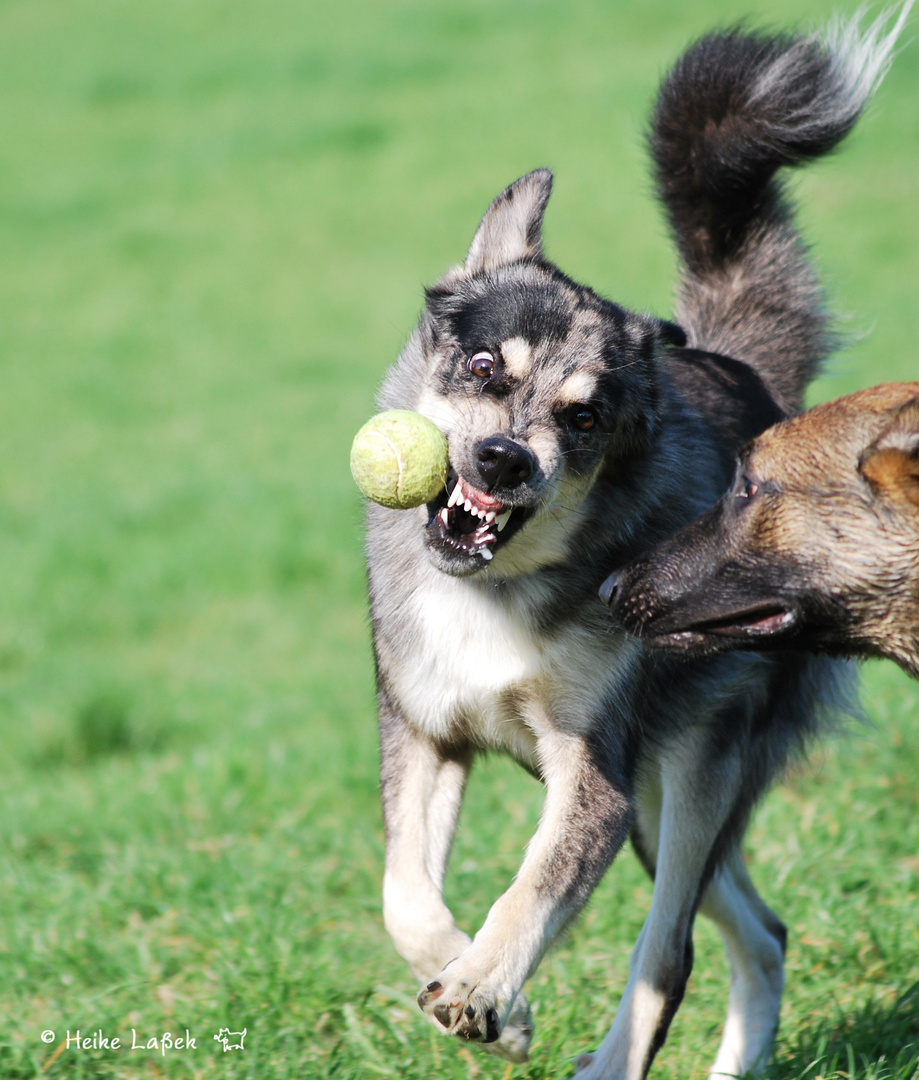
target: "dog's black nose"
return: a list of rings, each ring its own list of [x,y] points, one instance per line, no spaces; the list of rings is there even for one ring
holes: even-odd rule
[[[511,489],[516,488],[529,481],[535,470],[535,462],[529,451],[511,439],[499,436],[492,436],[481,441],[476,449],[479,473],[488,492],[497,489]]]
[[[601,600],[606,604],[611,606],[615,599],[620,577],[620,572],[613,572],[603,583],[600,588],[599,593]]]

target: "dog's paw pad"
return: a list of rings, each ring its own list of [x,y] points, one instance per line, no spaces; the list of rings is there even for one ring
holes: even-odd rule
[[[451,1011],[448,1005],[444,1004],[440,1004],[433,1008],[433,1014],[443,1027],[449,1029],[452,1023],[452,1018]]]
[[[499,1015],[493,995],[466,982],[456,981],[446,990],[441,982],[436,980],[427,985],[418,995],[418,1004],[428,1017],[432,1019],[450,1034],[466,1040],[493,1043],[499,1039],[501,1032]]]
[[[518,994],[509,1009],[502,1003],[500,994],[483,984],[457,978],[451,979],[442,977],[426,984],[418,994],[417,1001],[427,1018],[442,1032],[464,1040],[476,1042],[491,1054],[515,1063],[527,1062],[529,1046],[533,1035],[533,1023],[531,1011],[524,994]]]

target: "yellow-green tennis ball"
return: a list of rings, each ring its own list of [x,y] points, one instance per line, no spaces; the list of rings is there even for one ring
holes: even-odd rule
[[[418,506],[434,498],[445,484],[449,465],[447,441],[443,434],[430,420],[413,411],[397,409],[380,413],[369,420],[358,432],[353,441],[350,458],[351,471],[357,485],[366,497],[388,508],[406,509]]]

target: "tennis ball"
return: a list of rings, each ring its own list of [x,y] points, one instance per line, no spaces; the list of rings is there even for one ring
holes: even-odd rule
[[[441,431],[427,418],[411,410],[394,409],[375,415],[359,430],[353,441],[350,458],[351,471],[357,485],[366,497],[388,508],[406,509],[418,506],[432,499],[445,485],[449,464],[447,441]]]

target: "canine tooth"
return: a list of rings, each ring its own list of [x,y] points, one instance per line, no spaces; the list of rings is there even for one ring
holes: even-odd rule
[[[447,504],[448,508],[452,508],[462,501],[463,496],[462,485],[458,479],[451,494]]]
[[[490,549],[482,549],[481,554],[483,558],[487,561],[491,561],[493,557],[493,553]]]
[[[507,510],[495,519],[498,531],[503,531],[511,515],[512,510]]]
[[[441,509],[438,515],[444,526],[448,526],[449,522],[449,513],[447,507]]]

